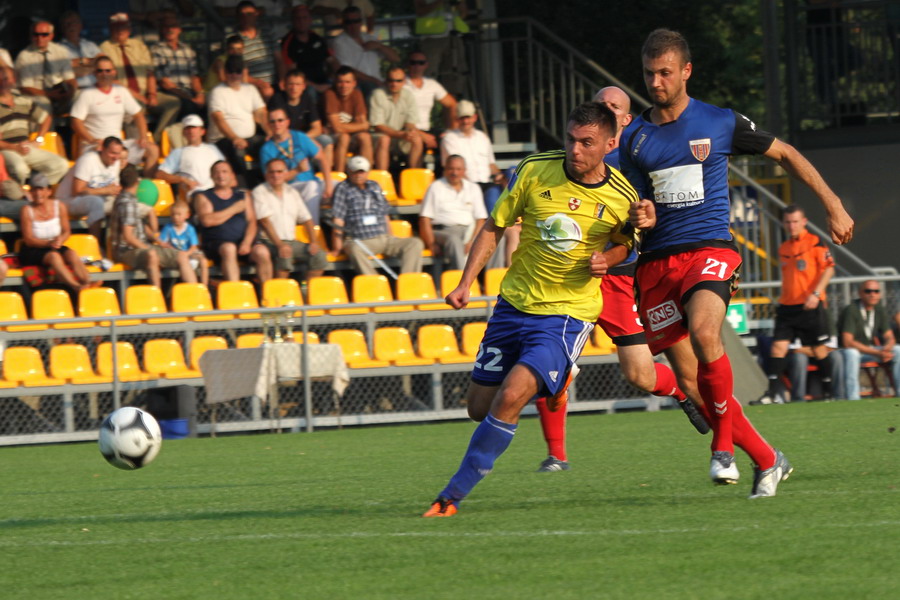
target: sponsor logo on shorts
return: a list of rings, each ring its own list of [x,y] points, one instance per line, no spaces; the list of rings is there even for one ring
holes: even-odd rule
[[[702,138],[704,139],[692,140],[689,143],[691,152],[696,159],[701,162],[705,161],[710,154],[711,146],[711,138]]]
[[[670,300],[664,303],[652,308],[647,311],[647,319],[651,331],[658,331],[681,320],[681,316],[674,301]]]
[[[575,211],[581,206],[582,202],[580,199],[576,198],[569,198],[568,205],[570,209],[570,210]]]

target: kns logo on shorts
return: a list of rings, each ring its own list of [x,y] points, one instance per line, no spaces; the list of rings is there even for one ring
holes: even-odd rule
[[[681,316],[674,302],[670,300],[662,304],[648,310],[647,315],[648,320],[651,331],[657,331],[680,320]]]

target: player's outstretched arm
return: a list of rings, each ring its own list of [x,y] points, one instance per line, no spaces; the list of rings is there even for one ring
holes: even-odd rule
[[[653,228],[656,224],[656,220],[655,206],[651,200],[646,199],[642,199],[631,204],[629,210],[629,221],[635,229],[646,230]]]
[[[826,211],[826,218],[833,242],[840,245],[851,241],[853,234],[854,221],[846,211],[839,197],[833,192],[813,165],[793,146],[775,138],[769,149],[764,155],[774,160],[791,175],[804,183],[818,196]]]
[[[463,308],[469,303],[469,291],[472,283],[490,259],[506,229],[495,224],[493,217],[489,216],[475,238],[464,268],[459,285],[446,296],[445,301],[457,310]]]

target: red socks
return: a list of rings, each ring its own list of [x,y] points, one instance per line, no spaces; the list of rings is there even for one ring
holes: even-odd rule
[[[537,408],[544,437],[548,447],[548,454],[556,458],[561,461],[567,461],[566,448],[566,415],[568,406],[567,402],[564,408],[555,412],[551,412],[547,407],[546,398],[538,398],[535,403]]]
[[[774,465],[775,454],[773,449],[759,434],[745,416],[741,405],[733,396],[733,375],[727,353],[710,363],[700,362],[698,366],[698,388],[711,418],[710,422],[713,429],[712,451],[724,451],[734,453],[734,443],[741,447],[762,470]]]
[[[685,401],[686,396],[678,386],[675,374],[669,367],[661,363],[654,363],[656,374],[656,387],[650,392],[654,395],[659,396],[669,396],[673,397],[679,402]]]

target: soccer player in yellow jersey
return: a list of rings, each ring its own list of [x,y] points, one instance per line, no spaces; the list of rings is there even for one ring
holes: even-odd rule
[[[487,473],[512,440],[521,410],[534,396],[553,396],[561,390],[601,310],[600,278],[607,271],[607,257],[603,253],[609,241],[622,246],[621,259],[630,251],[634,239],[627,221],[629,205],[639,199],[634,189],[620,173],[604,164],[604,157],[612,149],[617,131],[616,118],[607,106],[590,101],[575,108],[568,117],[565,150],[540,153],[524,159],[473,244],[459,286],[447,295],[446,301],[457,309],[467,306],[470,286],[489,258],[506,229],[522,219],[521,240],[500,290],[500,296],[479,348],[467,396],[468,416],[479,422],[459,469],[423,517],[443,517],[455,515],[459,503]]]

